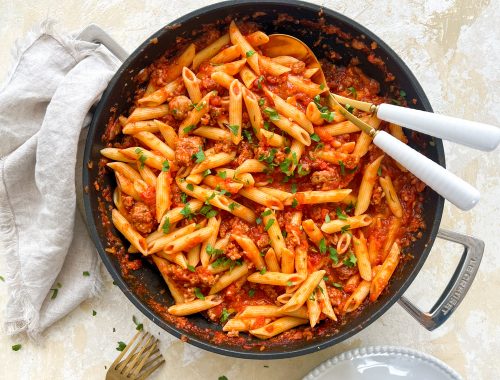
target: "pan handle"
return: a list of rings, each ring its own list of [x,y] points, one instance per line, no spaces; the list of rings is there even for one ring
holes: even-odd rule
[[[84,29],[80,33],[77,38],[81,40],[95,43],[99,43],[103,45],[121,61],[124,62],[128,58],[129,54],[126,50],[122,47],[108,34],[101,28],[95,24],[90,24]]]
[[[485,245],[483,241],[469,236],[446,230],[439,229],[437,237],[462,245],[464,248],[460,261],[452,277],[443,293],[429,312],[422,311],[403,295],[398,302],[406,311],[428,330],[431,331],[442,325],[451,315],[465,297],[477,273],[482,258]]]

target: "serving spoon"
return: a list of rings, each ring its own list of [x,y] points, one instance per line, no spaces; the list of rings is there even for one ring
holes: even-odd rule
[[[317,58],[310,48],[302,41],[292,36],[284,34],[274,34],[269,36],[269,42],[260,47],[264,54],[270,58],[282,55],[290,55],[306,62],[311,67],[318,67],[317,72],[310,78],[316,83],[324,86],[330,108],[336,110],[364,132],[370,135],[377,146],[402,165],[439,194],[462,210],[469,210],[475,206],[481,197],[478,190],[457,176],[402,142],[385,131],[378,131],[349,112],[342,104],[347,104],[360,110],[374,114],[380,119],[393,123],[433,136],[462,144],[474,148],[487,151],[494,150],[500,142],[500,128],[484,124],[418,110],[386,104],[377,105],[348,98],[333,94],[329,91],[323,71]]]

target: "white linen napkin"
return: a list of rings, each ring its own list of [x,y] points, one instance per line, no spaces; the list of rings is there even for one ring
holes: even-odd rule
[[[77,209],[75,180],[80,181],[82,164],[77,164],[77,155],[82,152],[91,106],[97,102],[120,63],[111,53],[101,46],[76,39],[70,35],[60,35],[54,31],[53,23],[46,21],[17,45],[13,69],[0,92],[0,245],[6,270],[5,277],[8,288],[8,300],[5,313],[5,330],[8,335],[26,331],[31,337],[36,337],[46,328],[67,314],[86,299],[98,293],[100,286],[99,261],[94,247],[87,233],[82,216]]]

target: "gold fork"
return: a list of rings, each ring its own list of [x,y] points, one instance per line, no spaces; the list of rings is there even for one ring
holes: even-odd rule
[[[139,331],[132,339],[111,365],[106,374],[106,380],[144,380],[165,362],[158,348],[158,340],[152,335],[146,332]],[[123,358],[130,349],[130,353],[123,359]],[[136,340],[139,342],[132,348]]]

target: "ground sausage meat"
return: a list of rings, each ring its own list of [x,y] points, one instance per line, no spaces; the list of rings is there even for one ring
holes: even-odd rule
[[[177,120],[181,120],[185,119],[188,113],[192,107],[192,102],[188,97],[184,96],[175,96],[169,103],[169,107],[173,117]]]
[[[341,178],[337,170],[323,170],[317,171],[312,173],[311,178],[311,183],[316,186],[317,190],[329,190],[338,188]]]
[[[176,143],[175,150],[175,156],[178,166],[189,166],[191,163],[192,156],[201,148],[203,147],[203,142],[201,137],[190,136],[192,137],[187,137],[179,138]]]
[[[244,162],[249,159],[253,159],[254,157],[253,149],[249,143],[245,141],[241,141],[239,145],[238,146],[238,151],[236,159],[237,165],[241,165]]]
[[[154,219],[152,214],[150,210],[144,203],[140,202],[136,202],[130,210],[130,214],[131,222],[138,232],[145,234],[150,233],[154,230]]]
[[[291,70],[292,74],[298,75],[303,73],[305,69],[305,64],[303,61],[299,61],[294,63],[291,65]]]
[[[220,152],[226,153],[230,153],[236,149],[235,145],[230,141],[219,141],[214,145],[214,149],[216,153],[222,153]]]

